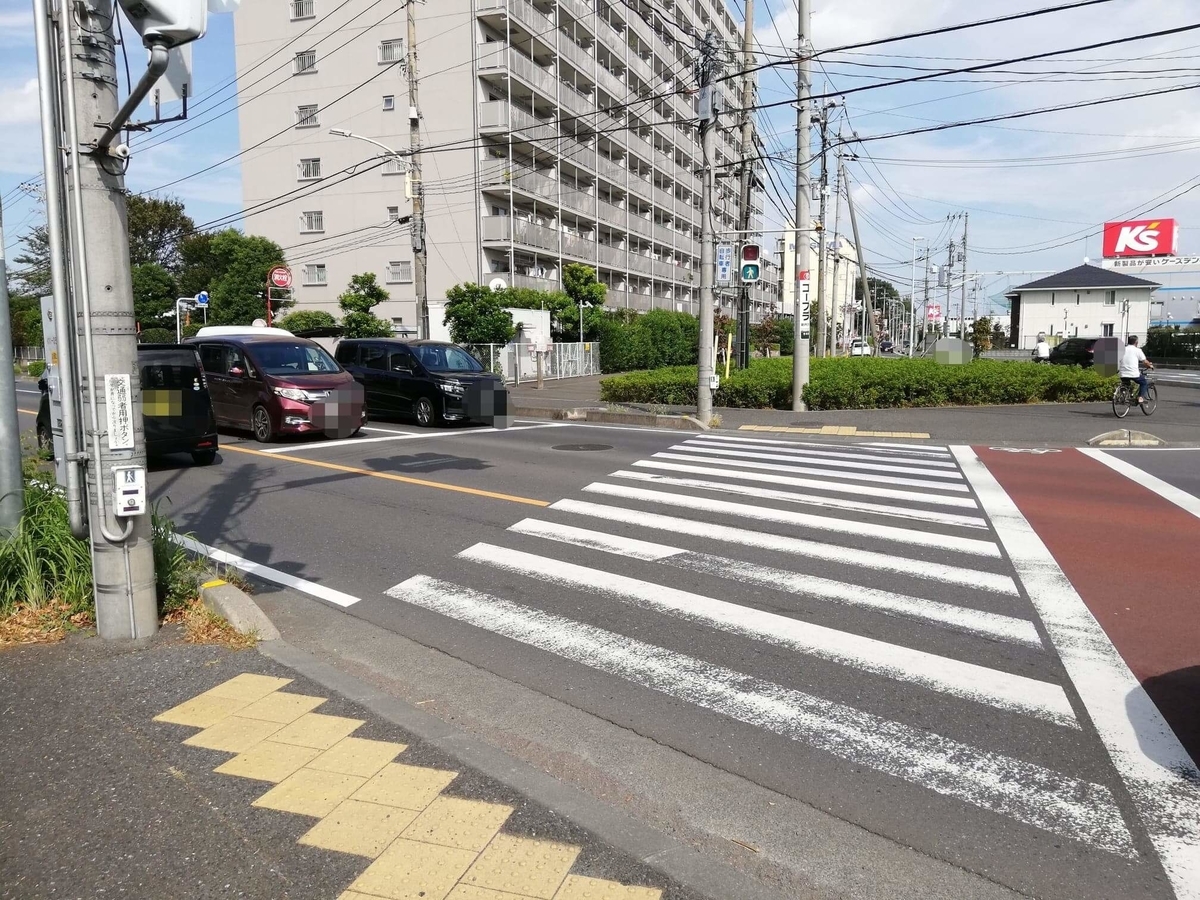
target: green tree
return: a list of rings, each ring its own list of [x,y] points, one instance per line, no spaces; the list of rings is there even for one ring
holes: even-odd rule
[[[596,314],[604,305],[608,289],[596,279],[596,271],[593,267],[577,263],[567,263],[562,270],[562,279],[564,292],[571,301],[571,306],[563,311],[561,319],[564,339],[586,340],[586,334],[596,334],[596,324],[599,320]],[[581,306],[584,312],[584,334],[579,334],[580,314]]]
[[[126,200],[128,236],[131,266],[155,263],[170,272],[177,273],[182,265],[181,245],[183,240],[195,230],[195,223],[184,211],[184,204],[176,198],[160,198],[129,195]]]
[[[165,320],[164,315],[173,312],[178,295],[178,288],[175,278],[161,265],[151,262],[132,266],[131,270],[135,320],[144,328],[161,325]]]
[[[971,330],[970,339],[974,348],[974,355],[978,356],[983,352],[992,348],[992,319],[987,316],[974,320]]]
[[[317,310],[295,310],[275,322],[276,327],[295,333],[335,327],[338,325],[336,318],[328,312]]]
[[[47,296],[51,290],[51,271],[49,238],[47,226],[42,224],[31,229],[20,238],[21,252],[13,259],[14,267],[10,273],[16,277],[17,288],[20,293],[36,297]]]
[[[16,293],[11,293],[10,298],[10,322],[13,345],[17,347],[39,347],[43,345],[40,298]]]
[[[175,334],[174,330],[160,327],[143,328],[138,337],[139,343],[175,343]]]
[[[184,238],[180,244],[180,270],[178,279],[181,296],[194,296],[203,290],[208,290],[223,270],[223,264],[213,251],[213,242],[216,235],[209,233],[199,233]]]
[[[889,281],[880,278],[868,277],[868,287],[871,292],[874,305],[876,309],[881,309],[885,300],[901,301],[900,291]],[[856,302],[862,302],[862,282],[860,278],[855,278],[854,283],[855,298]]]
[[[493,292],[485,286],[472,283],[461,283],[446,291],[447,303],[444,316],[453,341],[460,344],[507,344],[515,334],[512,315],[504,308],[503,292]]]
[[[210,296],[209,323],[221,325],[246,325],[266,316],[266,280],[271,267],[285,263],[283,252],[277,244],[263,237],[245,235],[233,228],[214,234],[192,235],[182,241],[180,246],[181,268],[178,285],[182,296],[191,296],[206,289]],[[272,309],[277,316],[291,301],[275,298]]]
[[[347,289],[338,298],[339,307],[343,310],[342,326],[346,338],[391,337],[394,333],[390,323],[375,316],[372,311],[375,306],[389,299],[389,294],[378,282],[375,273],[363,273],[352,276]]]

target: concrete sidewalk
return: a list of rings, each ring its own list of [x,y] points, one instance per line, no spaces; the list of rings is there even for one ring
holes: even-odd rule
[[[0,738],[0,898],[125,896],[177,898],[242,897],[308,900],[539,898],[546,900],[696,898],[696,894],[603,843],[565,818],[471,768],[371,711],[258,652],[186,645],[171,627],[145,647],[106,643],[78,635],[62,643],[0,651],[0,686],[5,698]]]
[[[928,435],[928,439],[955,443],[1080,445],[1100,434],[1122,427],[1146,431],[1174,445],[1200,444],[1200,385],[1159,384],[1159,409],[1149,418],[1133,412],[1123,420],[1116,419],[1109,403],[1043,404],[913,409],[875,409],[801,412],[747,409],[716,408],[721,430],[803,429],[840,428],[840,437],[852,437],[861,432]],[[510,387],[510,398],[519,415],[549,417],[569,408],[618,409],[641,413],[652,408],[642,404],[607,404],[599,400],[601,375],[547,382],[542,391],[526,384]],[[652,407],[655,412],[677,415],[695,415],[695,406]]]

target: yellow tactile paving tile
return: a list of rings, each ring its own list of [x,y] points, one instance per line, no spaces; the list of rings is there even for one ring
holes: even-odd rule
[[[369,778],[375,775],[407,748],[406,744],[347,737],[319,755],[308,764],[309,768],[342,773]]]
[[[156,721],[202,728],[207,728],[221,721],[237,711],[249,705],[253,701],[212,695],[200,695],[154,717]]]
[[[479,852],[490,842],[513,811],[509,806],[449,797],[439,796],[412,823],[403,833],[404,838]]]
[[[276,783],[282,782],[318,755],[320,751],[313,748],[264,741],[249,750],[234,757],[216,768],[214,772]]]
[[[401,838],[392,843],[351,885],[349,889],[389,900],[444,900],[476,858],[474,852],[410,841]]]
[[[662,892],[658,889],[624,885],[611,881],[569,874],[558,892],[554,896],[553,900],[659,900]]]
[[[238,716],[263,720],[285,725],[293,722],[326,702],[325,698],[276,691],[238,711]]]
[[[291,683],[292,679],[282,678],[244,673],[228,680],[206,692],[207,695],[227,697],[254,702]]]
[[[325,849],[358,855],[374,859],[404,831],[418,814],[414,811],[368,803],[347,799],[300,838],[300,843]]]
[[[312,713],[308,713],[296,719],[273,737],[273,741],[323,750],[327,750],[348,736],[363,724],[362,720]]]
[[[356,776],[301,768],[252,802],[254,806],[322,818],[332,813],[337,806],[364,784],[366,779]]]
[[[457,776],[456,772],[391,763],[372,778],[354,795],[354,799],[369,802],[421,811],[425,809]]]
[[[242,753],[257,745],[283,727],[279,723],[241,717],[234,715],[226,718],[184,740],[183,744],[234,753]]]
[[[570,845],[500,834],[487,846],[462,880],[464,884],[524,895],[542,900],[551,900],[560,887],[579,853],[581,848]]]
[[[467,885],[459,884],[448,896],[447,900],[535,900],[526,896]]]

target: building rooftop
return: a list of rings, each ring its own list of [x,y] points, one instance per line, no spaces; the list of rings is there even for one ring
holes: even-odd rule
[[[1156,289],[1161,286],[1159,283],[1088,264],[1084,264],[1014,288],[1008,293],[1012,295],[1025,291],[1041,290],[1102,289],[1145,287]]]

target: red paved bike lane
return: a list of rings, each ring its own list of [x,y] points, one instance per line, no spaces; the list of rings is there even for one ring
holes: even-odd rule
[[[1194,760],[1200,760],[1200,520],[1135,482],[1074,449],[1038,454],[1004,452],[977,446],[976,453],[1027,519]]]

